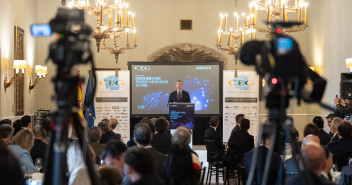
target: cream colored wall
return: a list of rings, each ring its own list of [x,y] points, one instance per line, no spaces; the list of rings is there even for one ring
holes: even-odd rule
[[[14,117],[14,85],[13,85],[6,89],[6,94],[3,86],[3,82],[7,73],[9,79],[14,76],[14,72],[12,68],[14,57],[14,25],[18,26],[24,30],[25,34],[25,58],[29,64],[29,68],[25,71],[24,86],[25,114],[33,114],[35,111],[34,101],[35,103],[35,97],[34,93],[29,94],[28,86],[31,69],[34,63],[36,62],[35,49],[36,42],[30,35],[29,25],[36,21],[36,13],[37,9],[36,4],[36,0],[0,0],[0,15],[1,19],[0,24],[0,36],[1,58],[1,71],[0,102],[1,106],[0,110],[1,114],[1,118],[9,118]]]
[[[219,13],[226,12],[232,15],[234,11],[234,1],[230,0],[223,1],[205,0],[180,0],[176,1],[154,0],[143,1],[133,0],[129,0],[130,10],[136,13],[137,35],[137,42],[138,46],[136,49],[127,51],[119,57],[119,67],[122,69],[127,69],[127,61],[146,61],[148,56],[155,51],[163,47],[176,43],[185,42],[203,45],[215,49],[216,35]],[[337,0],[333,1],[323,0],[310,0],[308,9],[309,13],[308,20],[309,27],[303,32],[290,34],[296,39],[300,45],[301,51],[306,58],[308,64],[312,65],[316,63],[323,65],[322,71],[324,76],[329,79],[324,101],[332,105],[332,99],[338,91],[338,85],[341,72],[349,72],[345,67],[344,59],[350,57],[349,52],[351,49],[350,43],[352,38],[349,32],[351,25],[348,21],[348,7],[351,7],[352,1],[346,0]],[[55,67],[51,61],[48,65],[49,77],[36,87],[31,95],[26,95],[31,97],[33,103],[32,108],[28,111],[33,112],[38,108],[44,108],[54,110],[57,106],[50,98],[54,94],[52,84],[50,80],[56,72]],[[293,115],[297,127],[299,131],[303,130],[303,126],[307,123],[311,121],[314,115],[325,115],[329,112],[324,110],[318,106],[302,103],[302,105],[291,110],[287,110],[288,113]],[[57,8],[61,6],[61,1],[57,0],[37,0],[37,7],[32,7],[32,4],[25,7],[31,7],[36,11],[36,18],[38,23],[46,23],[56,15]],[[106,51],[96,52],[95,41],[92,39],[92,48],[94,52],[95,63],[98,68],[113,68],[115,65],[114,57]],[[48,49],[49,44],[55,38],[40,38],[36,39],[35,54],[36,58],[35,62],[39,64],[44,64]],[[194,31],[179,31],[179,19],[193,19],[194,23]],[[234,69],[233,57],[229,55],[225,52],[221,51],[227,59],[225,69]],[[248,1],[238,1],[238,12],[248,12]],[[1,100],[13,104],[12,96],[9,98],[10,91],[4,98],[2,89]],[[95,23],[95,18],[86,14],[86,20],[94,29]],[[261,120],[264,118],[267,112],[264,107],[264,103],[260,103]],[[81,76],[87,76],[88,66],[80,66]],[[9,39],[5,36],[1,35],[2,51],[2,59],[6,58],[3,50],[3,43],[8,43],[2,39]],[[4,116],[12,114],[7,110],[3,110],[6,106],[2,104],[1,115]],[[240,63],[238,69],[253,69],[255,68],[245,66]],[[257,39],[265,39],[263,34],[258,33]],[[12,28],[8,30],[9,38],[12,38]],[[14,15],[14,11],[7,7],[7,11]],[[259,16],[265,17],[265,13],[259,13]],[[12,5],[14,4],[6,0],[2,0]],[[4,76],[3,64],[1,76]],[[13,45],[10,45],[9,50],[12,51]],[[85,84],[82,84],[84,95]],[[229,23],[234,20],[229,19]],[[103,22],[107,22],[106,18]],[[22,12],[19,15],[26,13]],[[257,21],[262,24],[260,20]]]

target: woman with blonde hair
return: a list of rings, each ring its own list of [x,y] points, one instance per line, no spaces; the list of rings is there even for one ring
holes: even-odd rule
[[[9,148],[18,159],[20,161],[21,165],[25,167],[26,173],[31,173],[38,172],[38,171],[33,164],[33,161],[31,157],[30,152],[34,144],[34,135],[32,131],[28,129],[21,129],[14,137],[12,140],[12,144],[8,146]]]

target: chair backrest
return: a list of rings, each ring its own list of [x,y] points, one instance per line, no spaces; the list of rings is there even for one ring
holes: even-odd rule
[[[205,167],[201,169],[201,172],[200,183],[198,184],[203,185],[204,184],[204,180],[206,169],[206,167]]]
[[[345,176],[341,178],[344,178],[344,184],[342,185],[352,185],[352,175],[343,175]]]
[[[218,150],[218,149],[216,145],[214,140],[207,140],[205,141],[207,152],[207,162],[213,162],[217,161],[218,157],[222,152]]]
[[[228,142],[228,148],[226,152],[224,161],[227,166],[235,166],[239,165],[240,162],[241,164],[242,156],[239,156],[239,154],[238,147],[239,147],[237,142]]]

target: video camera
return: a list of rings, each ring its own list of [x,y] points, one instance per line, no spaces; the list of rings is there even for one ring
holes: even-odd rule
[[[258,74],[263,77],[265,76],[269,86],[274,91],[279,91],[283,88],[290,90],[294,90],[299,100],[301,96],[306,101],[310,102],[313,101],[320,102],[324,92],[326,84],[326,81],[308,67],[302,54],[299,49],[298,43],[291,37],[283,34],[283,29],[302,24],[297,22],[266,22],[271,28],[271,33],[272,39],[268,41],[251,41],[244,44],[240,51],[240,58],[243,63],[247,65],[255,65]],[[277,106],[272,102],[268,102],[267,107]],[[304,88],[309,80],[311,87]],[[289,95],[287,95],[286,101],[288,105],[288,102]],[[269,94],[268,97],[276,93]]]

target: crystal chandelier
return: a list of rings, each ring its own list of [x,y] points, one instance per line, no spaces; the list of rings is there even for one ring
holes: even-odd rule
[[[116,66],[116,72],[115,76],[119,76],[118,75],[117,67],[119,54],[122,54],[124,50],[132,49],[136,48],[136,33],[135,14],[129,11],[129,5],[123,0],[116,0],[112,3],[109,4],[109,0],[94,0],[91,5],[89,0],[72,0],[67,4],[69,8],[77,8],[87,10],[89,15],[93,15],[96,16],[96,28],[90,38],[94,38],[96,41],[97,50],[99,53],[100,49],[109,50],[111,54],[115,54]],[[103,24],[103,16],[108,16],[109,22]],[[123,37],[127,38],[125,44],[120,41]],[[111,39],[113,43],[112,46],[108,46],[109,39]],[[132,33],[133,35],[133,42],[131,45],[130,40],[132,40]]]
[[[295,21],[301,22],[302,24],[296,27],[289,28],[285,28],[281,31],[286,32],[297,32],[305,30],[308,26],[307,21],[307,13],[308,2],[305,2],[305,0],[266,0],[265,1],[261,0],[252,0],[249,4],[249,13],[253,19],[252,23],[251,23],[257,32],[262,32],[266,33],[266,37],[270,37],[271,28],[269,24],[265,27],[259,27],[257,24],[257,11],[266,11],[266,18],[262,20],[266,20],[269,22],[289,22],[289,13],[298,13],[298,18],[295,18]],[[304,19],[302,18],[304,13]]]
[[[251,23],[254,18],[253,16],[246,16],[245,13],[242,13],[241,16],[236,12],[234,12],[233,17],[233,24],[229,24],[228,19],[228,14],[220,13],[219,25],[217,37],[217,41],[216,45],[218,49],[228,51],[228,54],[233,55],[235,59],[235,77],[237,77],[237,63],[239,58],[239,54],[240,48],[243,44],[247,36],[249,40],[256,39],[256,31]],[[235,10],[237,7],[237,0],[235,2]],[[243,23],[242,27],[239,25]]]

